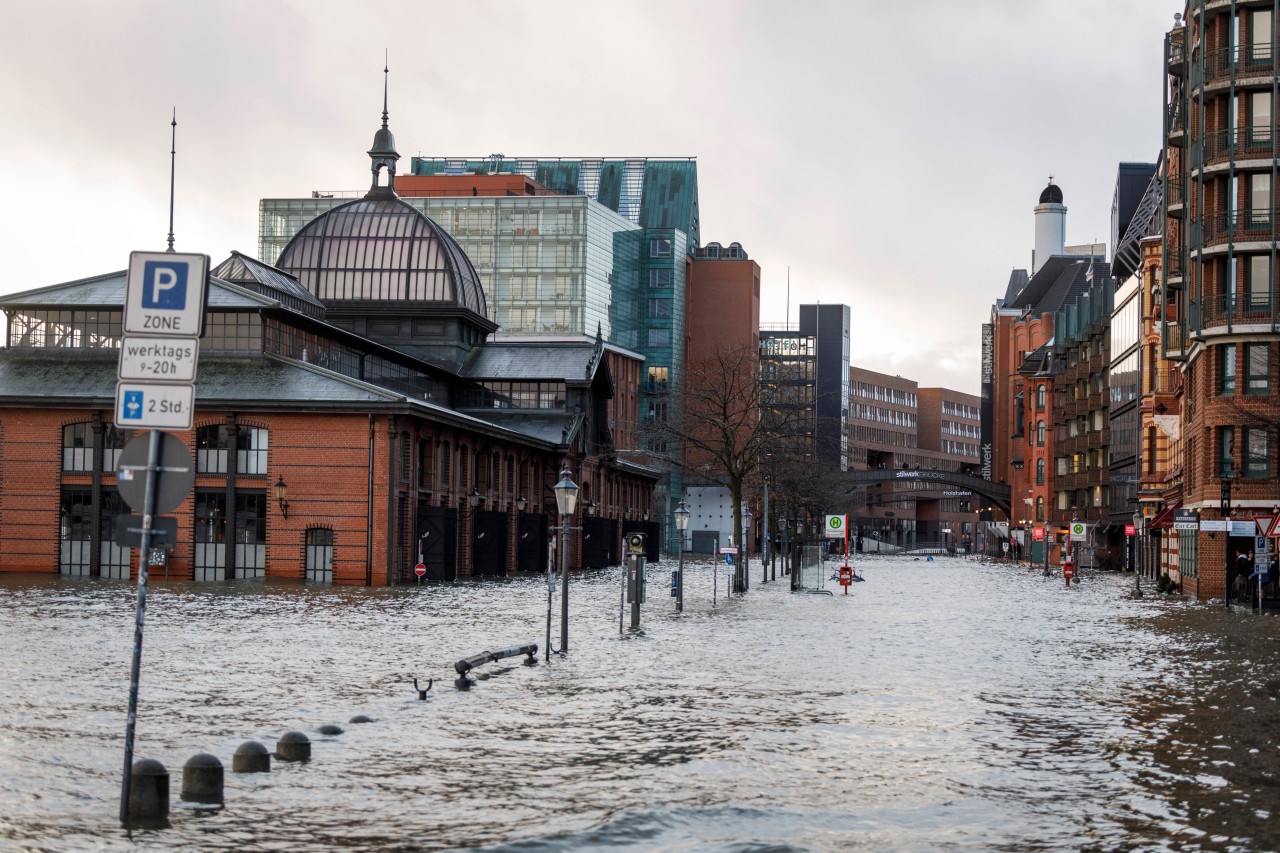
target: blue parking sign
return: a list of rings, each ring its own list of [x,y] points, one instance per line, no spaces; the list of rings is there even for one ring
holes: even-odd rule
[[[143,286],[141,305],[145,308],[181,311],[186,309],[188,264],[151,260],[144,263]]]

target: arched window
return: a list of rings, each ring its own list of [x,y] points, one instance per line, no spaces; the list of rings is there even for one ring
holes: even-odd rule
[[[1046,387],[1043,383],[1037,386],[1036,397],[1036,408],[1042,410],[1046,408]]]
[[[1037,445],[1040,446],[1044,446],[1045,442],[1046,425],[1044,420],[1037,421],[1036,433]]]
[[[1038,522],[1044,521],[1045,501],[1044,496],[1038,496],[1036,499],[1035,510],[1036,514],[1034,519]]]
[[[1045,481],[1045,466],[1046,464],[1044,459],[1038,459],[1036,462],[1036,485],[1043,485]]]

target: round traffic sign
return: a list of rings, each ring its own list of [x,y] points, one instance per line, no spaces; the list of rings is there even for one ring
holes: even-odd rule
[[[422,563],[417,563],[414,569],[415,574],[419,577],[425,576],[426,572],[426,566]]]
[[[160,443],[154,489],[154,514],[163,514],[176,509],[190,495],[194,482],[194,468],[190,451],[182,440],[170,433],[161,431],[147,431],[132,438],[121,452],[116,471],[117,484],[121,497],[130,508],[139,513],[144,512],[145,490],[148,476],[149,444],[153,436],[157,436]]]

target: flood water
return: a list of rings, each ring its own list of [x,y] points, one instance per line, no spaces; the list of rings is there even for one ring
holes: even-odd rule
[[[693,851],[1262,849],[1205,834],[1187,821],[1188,805],[1167,793],[1226,801],[1236,795],[1217,778],[1177,777],[1150,752],[1165,709],[1194,699],[1193,673],[1173,670],[1144,614],[1181,605],[1127,599],[1131,576],[1090,575],[1074,588],[1020,569],[948,558],[930,562],[880,557],[857,563],[866,579],[844,596],[792,595],[783,580],[761,586],[757,564],[750,594],[711,601],[711,565],[688,566],[685,613],[677,615],[665,585],[671,565],[654,566],[642,634],[619,636],[619,569],[592,574],[571,586],[570,655],[528,668],[517,658],[485,665],[470,692],[455,690],[453,662],[485,650],[545,640],[546,594],[543,578],[384,589],[152,583],[148,603],[135,757],[158,759],[170,770],[171,826],[125,834],[117,822],[136,590],[122,582],[0,577],[0,849],[79,850],[594,850]],[[290,729],[309,734],[314,755],[308,764],[273,763],[269,774],[231,774],[231,754],[247,739],[269,746]],[[226,767],[226,806],[213,812],[181,804],[181,765],[200,751],[215,754]],[[410,682],[436,681],[422,702]],[[316,733],[327,722],[344,726],[338,737]],[[375,722],[348,724],[359,713]]]

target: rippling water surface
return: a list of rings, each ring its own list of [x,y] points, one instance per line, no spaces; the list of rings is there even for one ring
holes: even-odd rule
[[[544,640],[547,596],[542,578],[377,590],[152,583],[148,605],[135,757],[159,759],[170,770],[171,826],[126,836],[117,823],[135,591],[122,582],[0,578],[0,849],[427,850],[478,847],[506,851],[625,849],[652,851],[948,850],[1195,849],[1144,745],[1152,723],[1140,704],[1155,694],[1176,705],[1180,679],[1157,664],[1159,643],[1122,591],[1133,579],[1093,575],[1075,588],[1015,568],[949,559],[916,562],[899,558],[859,563],[866,580],[845,596],[794,595],[781,580],[711,606],[711,566],[688,566],[686,611],[677,615],[662,582],[652,585],[640,634],[619,636],[619,569],[573,580],[569,656],[526,668],[516,658],[484,666],[473,690],[454,689],[452,662],[484,650]],[[269,774],[231,774],[231,753],[247,739],[270,747],[289,729],[309,733],[314,759],[304,766],[275,762]],[[212,752],[226,765],[226,807],[210,813],[179,803],[182,764],[198,752]],[[315,732],[322,723],[340,723],[346,732],[329,738]],[[409,682],[437,680],[423,702]],[[347,724],[355,713],[374,717],[373,724]]]

